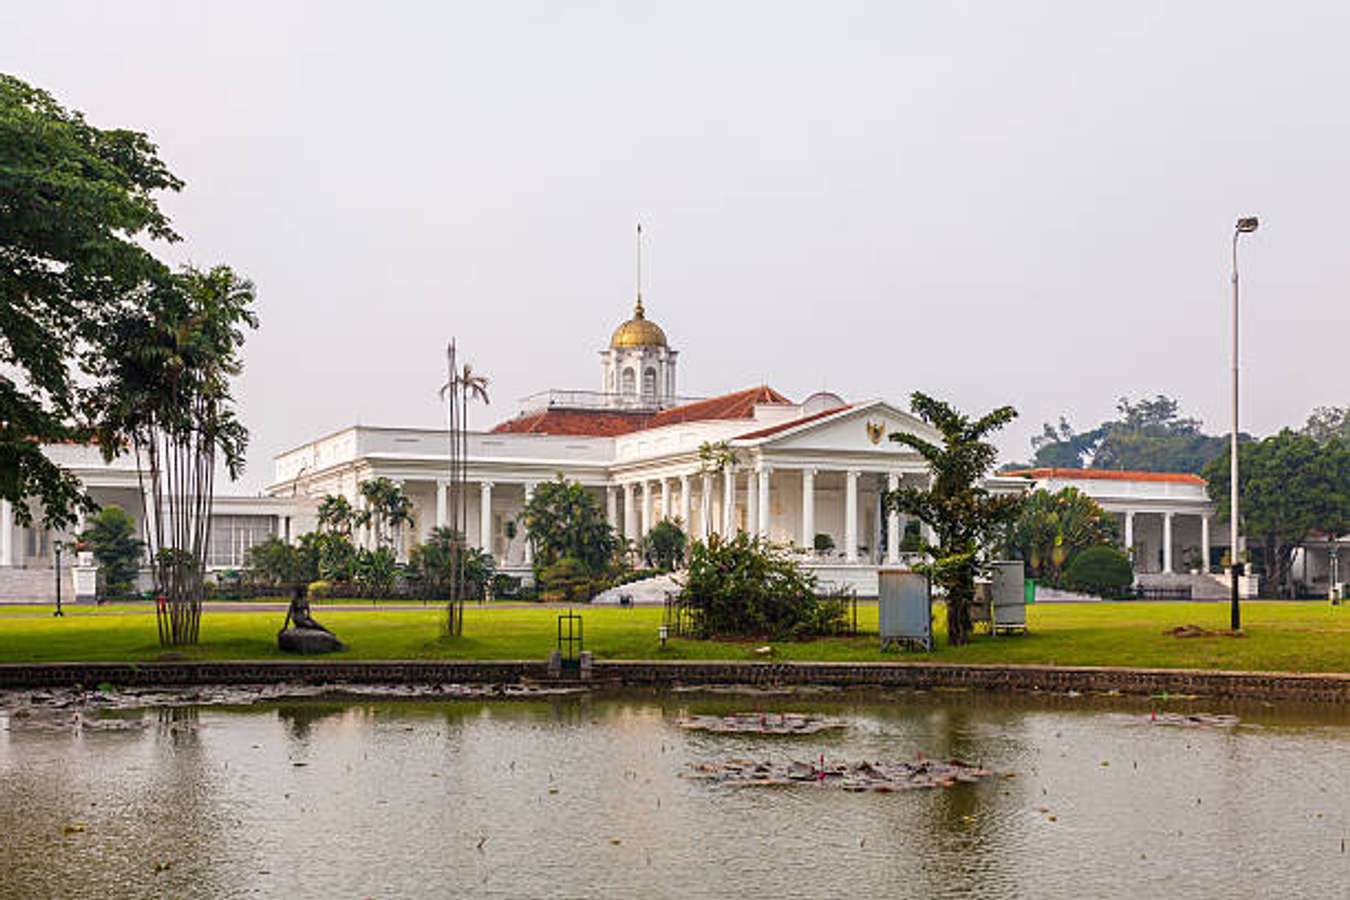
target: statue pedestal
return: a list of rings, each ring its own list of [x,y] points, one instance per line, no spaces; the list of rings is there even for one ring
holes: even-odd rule
[[[311,655],[344,651],[348,649],[335,635],[325,630],[306,628],[288,628],[278,633],[278,646],[284,652]]]

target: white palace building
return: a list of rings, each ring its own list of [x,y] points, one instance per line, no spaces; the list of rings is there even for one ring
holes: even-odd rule
[[[634,541],[662,519],[678,518],[694,537],[746,530],[798,548],[804,563],[816,569],[823,583],[852,584],[864,595],[876,593],[878,567],[905,562],[902,545],[909,522],[881,510],[882,491],[902,483],[921,485],[930,477],[922,458],[887,437],[894,432],[913,432],[937,441],[936,432],[886,399],[849,400],[823,392],[796,402],[765,385],[700,399],[678,396],[677,358],[663,330],[646,316],[640,297],[631,318],[618,326],[602,354],[600,391],[546,391],[526,399],[516,417],[468,437],[468,540],[494,556],[503,570],[529,577],[532,557],[522,527],[514,527],[534,486],[561,475],[594,492],[617,531]],[[248,547],[272,534],[292,539],[316,526],[316,504],[325,494],[342,494],[359,506],[359,482],[381,476],[397,481],[414,502],[415,523],[401,545],[407,547],[447,520],[448,435],[444,430],[356,425],[277,455],[273,481],[262,498],[217,498],[209,564],[216,569],[242,567]],[[999,492],[1075,485],[1118,516],[1141,582],[1195,584],[1197,597],[1223,594],[1221,578],[1187,570],[1217,568],[1226,547],[1226,529],[1212,527],[1214,512],[1201,479],[1191,475],[1054,469],[991,477],[988,486]],[[8,503],[0,506],[0,598],[49,598],[53,590],[53,542],[67,537],[15,525]],[[81,477],[99,503],[120,505],[139,520],[143,517],[133,463],[125,458],[106,466],[91,448],[52,448],[55,457]],[[708,472],[699,447],[724,442],[735,454],[734,464]],[[816,535],[828,535],[834,550],[815,552]]]

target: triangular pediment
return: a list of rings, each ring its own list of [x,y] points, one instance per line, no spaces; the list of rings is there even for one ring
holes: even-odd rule
[[[890,439],[890,435],[897,432],[913,433],[933,442],[940,441],[940,435],[921,420],[882,401],[853,405],[836,413],[797,423],[785,423],[774,433],[749,438],[747,442],[779,450],[813,450],[850,453],[913,453],[909,448]]]

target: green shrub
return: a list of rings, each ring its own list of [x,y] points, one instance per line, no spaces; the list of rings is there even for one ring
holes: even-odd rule
[[[410,553],[408,568],[409,574],[439,596],[449,597],[452,557],[457,547],[463,577],[464,599],[476,600],[483,599],[490,583],[495,586],[496,571],[494,559],[482,550],[468,546],[460,533],[446,527],[438,527],[433,529],[426,542],[415,546]]]
[[[1094,546],[1081,551],[1072,558],[1065,573],[1064,582],[1069,589],[1104,596],[1118,596],[1133,583],[1134,576],[1130,558],[1123,552],[1110,546]]]
[[[580,599],[590,600],[587,590],[592,582],[586,562],[576,557],[565,556],[540,571],[538,577],[547,595],[559,594],[561,599],[567,602],[574,602]]]
[[[86,529],[79,535],[80,542],[88,545],[103,573],[107,594],[114,596],[129,595],[133,590],[144,553],[144,543],[138,536],[137,526],[133,518],[120,507],[110,505],[88,520]]]
[[[696,542],[692,548],[681,600],[689,608],[694,632],[702,637],[725,636],[750,636],[776,639],[833,633],[836,621],[842,621],[844,605],[824,602],[817,594],[816,577],[798,566],[783,549],[743,532],[728,540],[714,534],[706,543]]]
[[[317,580],[308,584],[307,595],[311,601],[315,600],[332,598],[334,591],[334,586],[331,581],[323,580]]]
[[[277,536],[272,536],[261,542],[250,547],[246,554],[246,568],[249,578],[253,583],[271,586],[277,586],[300,579],[300,554],[297,548],[292,546]]]
[[[639,543],[639,554],[647,565],[665,571],[670,571],[683,563],[686,551],[687,539],[685,532],[675,520],[668,519],[657,523]]]
[[[826,533],[815,533],[813,541],[813,549],[819,553],[827,553],[837,548],[834,540],[830,534]]]

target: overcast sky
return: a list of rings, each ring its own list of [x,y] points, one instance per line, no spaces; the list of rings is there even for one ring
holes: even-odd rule
[[[0,7],[0,68],[47,89],[98,125],[148,131],[187,188],[163,201],[185,241],[167,252],[171,259],[228,263],[257,282],[262,329],[250,338],[238,397],[254,439],[243,491],[268,482],[274,453],[353,423],[437,426],[447,338],[492,380],[492,407],[473,416],[478,427],[515,414],[517,398],[545,387],[599,389],[599,351],[633,306],[633,224],[648,232],[646,307],[680,352],[680,392],[705,396],[765,382],[797,399],[823,387],[853,399],[881,396],[903,404],[919,388],[976,411],[1011,402],[1022,416],[1000,439],[1006,457],[1027,458],[1029,436],[1063,413],[1081,428],[1110,417],[1118,396],[1169,393],[1217,433],[1228,430],[1229,239],[1236,215],[1259,214],[1262,227],[1243,244],[1243,427],[1260,434],[1303,421],[1312,405],[1350,403],[1350,253],[1346,253],[1350,201],[1350,5],[1343,2],[661,3],[545,3],[43,2]]]

